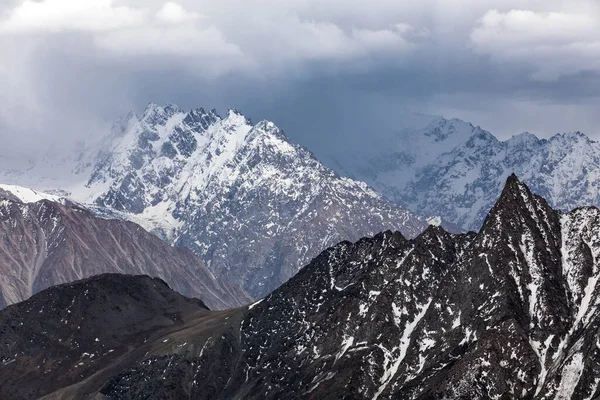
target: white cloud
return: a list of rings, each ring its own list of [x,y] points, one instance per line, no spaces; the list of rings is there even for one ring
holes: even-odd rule
[[[129,57],[155,55],[191,57],[193,59],[205,59],[209,57],[214,57],[218,60],[227,57],[241,57],[241,51],[237,46],[227,42],[222,33],[213,27],[201,28],[193,25],[186,24],[182,25],[165,27],[152,25],[139,28],[120,30],[96,36],[95,43],[101,49],[108,50],[110,54],[122,57]]]
[[[357,27],[347,30],[331,22],[304,21],[294,17],[283,20],[275,20],[267,29],[277,31],[278,39],[270,42],[263,42],[264,46],[254,48],[259,54],[266,54],[274,58],[305,59],[345,59],[364,56],[369,54],[388,51],[393,52],[398,52],[410,49],[412,45],[404,36],[407,31],[413,29],[404,24],[399,24],[390,28],[376,29],[369,29]]]
[[[164,56],[186,58],[182,60],[170,59],[190,68],[226,72],[236,70],[246,72],[281,72],[300,67],[307,63],[357,60],[351,67],[363,66],[375,61],[369,57],[376,55],[386,55],[397,58],[415,47],[415,41],[424,41],[428,29],[416,28],[403,21],[386,22],[378,26],[371,24],[347,26],[310,15],[302,16],[306,3],[296,1],[297,12],[268,0],[255,5],[233,1],[230,5],[236,12],[229,12],[219,3],[207,1],[204,14],[194,10],[197,4],[189,3],[185,6],[172,1],[158,3],[154,2],[135,5],[116,4],[113,0],[44,0],[40,2],[25,0],[22,4],[11,10],[0,24],[0,35],[27,34],[47,39],[47,33],[68,31],[91,35],[97,48],[108,56],[125,57],[128,61],[137,56]]]
[[[127,56],[130,61],[134,56],[161,55],[187,58],[181,65],[196,68],[208,62],[221,65],[224,71],[241,70],[286,71],[290,69],[299,70],[309,63],[318,62],[320,67],[329,62],[336,69],[351,60],[359,64],[375,64],[383,58],[400,61],[410,58],[412,51],[426,48],[434,54],[455,49],[462,53],[468,52],[468,43],[476,53],[491,56],[495,61],[523,64],[535,69],[536,78],[550,78],[598,68],[598,60],[590,53],[598,53],[600,10],[594,0],[574,0],[567,2],[556,0],[427,0],[421,2],[399,2],[395,0],[379,0],[375,2],[349,2],[345,0],[257,0],[199,1],[193,0],[13,0],[18,4],[10,9],[3,5],[5,17],[0,19],[0,35],[29,34],[47,40],[51,32],[90,35],[98,50],[109,56]],[[515,9],[521,4],[527,4],[527,10]]]
[[[129,61],[132,57],[156,55],[190,57],[199,62],[207,63],[211,57],[217,61],[241,55],[238,47],[229,43],[218,29],[211,25],[203,26],[197,22],[201,19],[199,13],[184,9],[179,3],[167,2],[159,6],[154,14],[147,8],[118,5],[112,0],[44,0],[40,2],[27,0],[9,12],[7,17],[0,25],[0,34],[9,35],[27,35],[35,39],[35,35],[48,39],[47,33],[58,33],[66,31],[90,35],[99,50],[103,50],[107,56],[125,57]]]
[[[470,36],[475,51],[491,56],[495,61],[516,63],[528,66],[534,70],[533,77],[539,80],[554,80],[561,76],[574,74],[587,71],[600,71],[600,13],[538,12],[527,10],[512,10],[505,12],[490,10],[478,21]]]
[[[122,6],[114,6],[112,0],[48,0],[38,1],[26,0],[20,5],[8,12],[6,18],[0,24],[0,32],[11,33],[57,32],[66,31],[88,31],[92,32],[107,31],[141,24],[145,17],[144,9],[138,9]]]
[[[174,24],[187,22],[196,20],[201,17],[199,13],[185,10],[180,4],[173,2],[166,2],[162,7],[156,14],[157,20],[164,23]]]

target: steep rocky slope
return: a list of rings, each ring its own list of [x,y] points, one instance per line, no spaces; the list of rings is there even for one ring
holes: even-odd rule
[[[120,220],[99,218],[83,207],[51,196],[55,201],[44,199],[42,195],[27,189],[3,186],[0,190],[0,307],[27,299],[36,292],[51,286],[106,272],[115,272],[127,274],[145,274],[162,278],[181,293],[202,299],[209,307],[219,309],[235,307],[246,303],[250,300],[241,288],[227,285],[215,279],[200,259],[187,249],[174,248],[134,223]]]
[[[175,330],[192,316],[208,314],[208,310],[202,302],[196,299],[188,299],[172,291],[162,280],[145,276],[130,276],[114,274],[106,274],[86,279],[75,284],[66,284],[48,289],[34,296],[27,301],[9,307],[0,313],[0,334],[2,338],[0,349],[0,398],[6,399],[37,398],[53,388],[69,386],[102,370],[103,365],[117,363],[130,352],[134,352],[147,341],[157,338],[156,332]],[[19,374],[14,374],[15,369],[23,372]]]
[[[592,399],[600,396],[599,295],[600,210],[588,207],[565,213],[554,210],[540,197],[533,194],[512,175],[479,233],[452,235],[433,225],[415,239],[408,240],[399,233],[386,232],[352,243],[346,241],[328,249],[275,292],[250,306],[222,313],[208,313],[185,320],[177,330],[156,330],[157,337],[143,347],[143,354],[130,352],[117,363],[101,362],[101,379],[86,378],[67,388],[58,384],[46,389],[52,399],[93,396],[99,390],[106,399],[163,398],[226,399],[230,398],[317,399],[359,398],[446,399]],[[2,333],[0,342],[7,343],[1,374],[21,377],[29,356],[20,353],[26,338],[15,340]],[[36,351],[37,360],[51,355],[50,346]],[[41,318],[42,330],[53,323]],[[44,372],[33,369],[31,379]],[[41,294],[35,304],[47,302]],[[6,317],[10,308],[0,314],[0,319]],[[26,301],[18,307],[30,307]],[[84,290],[74,283],[77,292]]]

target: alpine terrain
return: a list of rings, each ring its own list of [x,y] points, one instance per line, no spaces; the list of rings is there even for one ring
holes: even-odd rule
[[[488,212],[499,195],[507,177],[514,172],[536,192],[545,197],[553,207],[564,210],[586,205],[600,206],[600,143],[592,140],[580,132],[558,134],[548,139],[541,139],[530,133],[522,133],[504,141],[498,140],[494,135],[465,121],[412,113],[401,109],[397,114],[398,127],[391,136],[374,132],[375,137],[369,136],[369,147],[365,143],[347,144],[352,150],[341,145],[325,157],[339,172],[363,180],[395,202],[404,205],[417,214],[425,216],[440,216],[447,226],[460,231],[479,230]]]
[[[215,110],[207,111],[201,108],[186,112],[174,105],[160,106],[150,103],[141,116],[131,113],[116,123],[100,148],[80,145],[81,153],[62,162],[45,160],[46,170],[33,163],[26,172],[4,171],[3,178],[10,182],[25,182],[30,188],[47,190],[86,204],[94,204],[103,211],[114,210],[113,216],[131,220],[179,247],[189,248],[199,256],[218,279],[240,285],[254,298],[264,296],[292,276],[323,249],[345,239],[353,240],[388,229],[399,230],[408,237],[413,237],[426,228],[426,223],[405,209],[392,204],[361,182],[341,177],[317,161],[309,151],[292,143],[272,122],[264,121],[254,124],[237,110],[231,110],[222,118]],[[51,177],[52,171],[66,172],[68,176]]]
[[[0,396],[18,399],[40,398],[151,399],[264,399],[390,399],[592,399],[600,396],[600,285],[600,209],[583,206],[567,213],[553,209],[512,174],[478,233],[452,234],[434,225],[412,240],[390,230],[352,243],[344,241],[324,251],[285,284],[265,298],[243,308],[221,312],[208,312],[201,303],[187,300],[169,290],[164,283],[144,277],[121,277],[105,275],[45,290],[26,301],[0,311]]]
[[[248,296],[241,288],[218,281],[198,257],[189,250],[173,247],[134,223],[116,219],[99,218],[82,206],[57,197],[14,186],[0,185],[0,308],[26,299],[43,289],[62,283],[69,282],[102,273],[143,274],[162,278],[176,290],[186,295],[199,298],[212,309],[222,309],[235,307],[251,302]]]

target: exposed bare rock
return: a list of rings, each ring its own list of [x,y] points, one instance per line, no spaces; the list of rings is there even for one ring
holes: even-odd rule
[[[600,263],[600,211],[595,208],[579,208],[567,213],[555,210],[512,175],[479,233],[453,234],[433,225],[415,239],[406,239],[401,233],[388,231],[355,243],[343,242],[328,249],[272,294],[250,306],[228,311],[189,313],[184,305],[180,327],[161,326],[147,342],[123,352],[119,360],[99,359],[92,376],[88,360],[82,358],[83,375],[71,385],[49,384],[34,394],[48,398],[155,399],[415,399],[420,400],[465,399],[596,399],[600,394]],[[62,357],[61,345],[26,336],[27,330],[64,337],[60,326],[78,321],[66,311],[54,314],[56,298],[49,291],[0,313],[0,377],[5,376],[15,398],[31,398],[32,382],[42,379],[51,364],[67,358],[64,367],[55,364],[65,376],[72,377],[76,370],[71,357]],[[85,303],[85,330],[104,332],[106,313]],[[86,291],[85,282],[69,285],[70,294],[58,296],[65,305]],[[90,343],[67,354],[97,354],[97,348]],[[127,305],[130,293],[114,293]],[[98,299],[100,310],[113,298]],[[50,307],[54,313],[43,315]]]
[[[221,309],[235,307],[246,303],[250,300],[242,289],[218,281],[198,257],[189,250],[171,246],[134,223],[121,220],[99,218],[83,207],[69,202],[64,204],[44,199],[33,203],[24,203],[6,192],[0,198],[0,305],[4,306],[21,301],[48,287],[103,273],[112,272],[126,274],[145,274],[165,280],[176,290],[183,294],[201,299],[211,308]]]

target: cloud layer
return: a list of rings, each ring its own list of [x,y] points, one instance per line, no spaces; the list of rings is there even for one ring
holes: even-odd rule
[[[420,111],[467,118],[503,136],[528,130],[543,134],[580,129],[594,136],[600,119],[596,114],[600,69],[600,7],[596,1],[527,0],[449,0],[350,2],[343,0],[256,0],[201,1],[127,0],[14,0],[0,6],[0,85],[7,90],[0,92],[0,135],[14,143],[11,153],[26,152],[37,144],[78,139],[101,132],[117,114],[142,107],[149,101],[178,103],[184,106],[239,107],[253,117],[274,119],[297,140],[313,147],[335,145],[336,139],[363,137],[370,130],[394,130],[394,110],[404,106]]]
[[[476,51],[489,55],[500,62],[523,63],[530,66],[535,70],[533,78],[543,80],[555,80],[562,76],[591,71],[597,72],[600,68],[600,13],[538,12],[527,10],[512,10],[505,12],[490,10],[479,20],[470,37]]]
[[[26,0],[22,4],[18,5],[7,13],[8,15],[1,25],[1,32],[6,33],[22,33],[20,34],[71,31],[82,31],[91,32],[108,31],[125,27],[136,26],[143,24],[145,11],[123,6],[114,6],[112,0],[88,0],[84,1],[70,0],[44,0],[39,2],[30,0]]]

